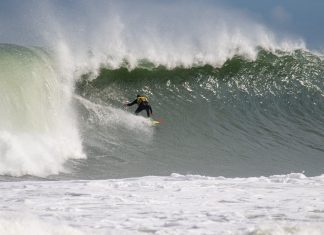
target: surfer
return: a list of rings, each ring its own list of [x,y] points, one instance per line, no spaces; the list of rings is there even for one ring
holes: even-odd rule
[[[150,115],[153,115],[152,109],[149,103],[148,102],[148,98],[145,96],[137,95],[137,97],[134,101],[130,103],[126,103],[125,106],[131,106],[137,103],[138,104],[138,108],[135,111],[136,116],[140,111],[146,110],[147,114],[147,117],[150,117]]]

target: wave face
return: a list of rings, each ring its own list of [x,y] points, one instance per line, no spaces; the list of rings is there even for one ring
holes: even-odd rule
[[[84,98],[78,98],[83,120],[83,125],[87,138],[84,144],[91,163],[97,168],[91,173],[106,175],[112,177],[124,177],[132,175],[168,174],[174,172],[208,175],[243,176],[268,175],[291,172],[304,172],[311,175],[317,175],[323,172],[324,108],[323,104],[324,90],[323,82],[324,64],[320,57],[302,50],[298,50],[288,53],[280,51],[276,53],[260,49],[255,61],[238,56],[226,61],[222,67],[216,68],[208,65],[188,68],[180,67],[169,69],[162,67],[154,67],[151,63],[143,61],[137,68],[130,70],[125,67],[117,69],[103,68],[96,79],[88,81],[85,75],[84,80],[78,84],[78,93]],[[133,98],[138,94],[148,95],[156,117],[164,122],[158,127],[143,126],[142,118],[131,115],[132,107],[126,112],[121,110],[122,103]]]
[[[73,114],[66,87],[63,82],[53,60],[48,53],[40,49],[4,44],[0,44],[0,91],[2,95],[0,113],[0,174],[16,176],[27,175],[46,176],[50,174],[56,174],[64,170],[63,165],[67,159],[82,157],[82,153],[81,142],[78,136],[78,130],[73,118]]]

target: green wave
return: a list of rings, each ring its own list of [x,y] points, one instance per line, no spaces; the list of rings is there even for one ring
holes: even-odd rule
[[[240,56],[237,56],[228,60],[219,68],[208,65],[187,68],[183,67],[177,67],[173,69],[168,69],[162,66],[155,67],[150,63],[146,61],[141,63],[134,69],[130,69],[125,65],[117,69],[101,68],[99,75],[96,79],[89,81],[88,75],[84,75],[82,80],[78,84],[78,91],[82,93],[91,87],[99,90],[103,90],[111,86],[117,86],[122,89],[132,87],[139,92],[146,92],[140,89],[141,86],[148,86],[155,87],[160,86],[160,89],[167,89],[164,84],[172,84],[176,86],[181,90],[184,85],[198,92],[207,92],[212,90],[215,93],[244,93],[250,96],[281,95],[307,93],[311,95],[320,97],[324,95],[324,87],[323,83],[324,69],[324,63],[321,57],[306,51],[298,50],[289,53],[280,51],[275,53],[264,50],[260,50],[256,59],[252,61]],[[200,90],[205,87],[205,91]]]
[[[127,156],[137,159],[144,159],[136,169],[142,169],[145,174],[167,174],[171,172],[194,173],[218,176],[242,176],[267,175],[305,171],[309,174],[317,175],[322,173],[323,155],[324,149],[322,141],[324,136],[324,92],[324,65],[321,57],[305,51],[275,52],[261,50],[254,61],[239,56],[229,59],[219,68],[208,65],[187,68],[181,67],[170,69],[164,67],[140,66],[131,70],[126,67],[115,69],[102,68],[98,77],[90,81],[85,74],[77,87],[77,92],[93,102],[101,105],[102,109],[96,110],[98,117],[90,119],[101,121],[88,124],[87,138],[96,140],[98,135],[121,144],[123,150],[108,141],[103,148],[85,145],[98,155],[118,156],[123,159]],[[115,112],[102,116],[106,107],[112,107],[116,110],[122,109],[124,101],[133,101],[137,94],[144,94],[148,96],[156,118],[161,118],[164,122],[154,138],[153,143],[143,144],[136,131],[128,130],[126,134],[122,132],[123,126],[117,128],[115,122],[109,122],[109,114],[123,121],[125,113],[118,116]],[[151,167],[165,162],[167,167]],[[127,112],[133,113],[136,108],[130,107]],[[132,164],[129,169],[125,166],[131,172],[133,168]],[[84,120],[90,120],[85,115]],[[105,120],[105,125],[99,124]],[[117,175],[122,173],[112,171]]]

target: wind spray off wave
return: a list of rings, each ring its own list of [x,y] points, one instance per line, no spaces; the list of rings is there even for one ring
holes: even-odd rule
[[[257,55],[259,46],[269,51],[278,49],[290,51],[299,48],[305,49],[305,44],[300,39],[293,39],[286,35],[278,35],[266,26],[258,22],[244,12],[224,7],[217,3],[213,4],[190,1],[177,1],[170,3],[142,1],[138,2],[124,1],[98,1],[94,4],[88,1],[81,0],[71,9],[67,8],[63,11],[60,4],[50,1],[43,1],[34,5],[38,11],[23,13],[31,18],[27,22],[32,34],[37,35],[38,43],[47,47],[54,48],[65,62],[73,67],[79,75],[86,71],[96,72],[101,66],[119,67],[126,61],[130,68],[134,68],[143,60],[151,61],[155,66],[163,65],[169,68],[180,66],[189,67],[193,65],[200,65],[209,64],[215,66],[220,66],[228,59],[236,55],[241,55],[254,60]],[[69,58],[65,58],[66,50],[70,53]],[[62,55],[61,47],[67,48]],[[18,34],[12,31],[14,37]],[[33,42],[33,38],[27,38]]]

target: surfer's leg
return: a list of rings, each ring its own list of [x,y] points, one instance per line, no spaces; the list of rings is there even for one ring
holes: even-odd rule
[[[138,115],[138,113],[142,111],[142,110],[146,108],[141,105],[139,106],[138,107],[135,111],[135,114]]]
[[[145,108],[147,113],[147,117],[150,117],[150,109],[148,104]]]

